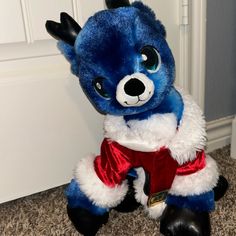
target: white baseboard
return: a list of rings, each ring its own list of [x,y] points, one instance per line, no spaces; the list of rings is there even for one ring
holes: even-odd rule
[[[208,122],[207,123],[207,152],[211,152],[212,151],[230,144],[231,143],[232,129],[232,122],[234,118],[234,116],[228,116],[226,117]]]
[[[233,118],[232,127],[232,132],[231,147],[231,158],[236,159],[236,115],[234,119]]]

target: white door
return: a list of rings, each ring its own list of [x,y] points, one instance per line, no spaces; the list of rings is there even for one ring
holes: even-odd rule
[[[59,0],[40,0],[0,0],[0,110],[0,203],[67,183],[71,178],[73,169],[78,159],[91,152],[98,152],[102,137],[102,123],[103,117],[97,113],[89,103],[81,90],[77,79],[71,75],[68,63],[58,52],[55,41],[45,31],[44,24],[47,19],[59,20],[59,12],[65,11],[72,15],[82,26],[88,16],[97,10],[105,8],[103,0]],[[144,1],[151,6],[166,26],[167,30],[168,40],[174,53],[178,69],[180,53],[179,0],[148,0]]]

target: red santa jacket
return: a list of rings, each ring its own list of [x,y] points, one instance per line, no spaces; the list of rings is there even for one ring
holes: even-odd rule
[[[161,192],[170,188],[174,179],[176,175],[186,175],[194,173],[204,168],[206,164],[205,161],[205,155],[204,151],[196,152],[196,158],[192,161],[190,161],[182,165],[179,165],[176,160],[173,159],[170,152],[167,148],[163,147],[159,150],[154,152],[147,152],[135,151],[123,146],[116,142],[106,139],[105,138],[101,146],[101,154],[95,158],[94,163],[94,167],[97,175],[104,184],[110,187],[114,187],[121,184],[126,177],[130,169],[135,168],[141,167],[149,174],[150,178],[150,195],[156,193]]]

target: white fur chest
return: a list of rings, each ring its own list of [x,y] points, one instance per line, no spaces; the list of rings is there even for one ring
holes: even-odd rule
[[[123,117],[119,117],[113,116],[108,115],[105,120],[104,126],[105,132],[105,137],[113,140],[124,146],[133,150],[139,151],[150,152],[159,150],[162,146],[167,146],[170,141],[176,133],[177,122],[174,114],[167,113],[169,114],[156,114],[152,116],[146,120],[131,120],[126,123]]]

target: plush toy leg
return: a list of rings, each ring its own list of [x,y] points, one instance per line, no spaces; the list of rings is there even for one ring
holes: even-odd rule
[[[109,215],[109,209],[99,207],[92,203],[87,197],[81,190],[78,183],[77,184],[76,180],[72,180],[66,191],[67,201],[68,199],[67,212],[69,217],[76,229],[82,234],[86,236],[94,236],[102,225],[106,223],[107,223]]]
[[[168,194],[166,201],[167,206],[163,213],[161,217],[161,222],[160,228],[161,232],[165,235],[174,236],[210,236],[210,225],[209,212],[213,211],[215,206],[214,194],[213,190],[208,192],[197,195],[185,196],[179,196]]]
[[[217,185],[213,190],[214,191],[214,195],[215,201],[217,201],[222,198],[225,194],[228,188],[228,184],[229,186],[228,182],[225,177],[221,176],[219,176],[219,179]]]
[[[164,211],[161,217],[160,224],[160,231],[163,235],[168,236],[209,236],[210,234],[210,222],[209,213],[207,212],[198,212],[191,210],[187,208],[179,208],[176,206],[172,205],[168,205]]]
[[[67,207],[67,212],[70,219],[77,230],[79,232],[85,236],[92,236],[96,235],[97,231],[101,228],[102,225],[107,223],[109,215],[109,213],[107,212],[102,215],[97,215],[93,214],[89,211],[85,209],[79,207],[75,208],[70,208],[68,205]]]
[[[141,204],[137,202],[135,198],[135,190],[133,186],[133,182],[135,179],[135,177],[131,176],[127,176],[128,183],[129,187],[129,189],[123,201],[117,206],[114,209],[120,212],[131,212],[137,209],[140,205]]]

